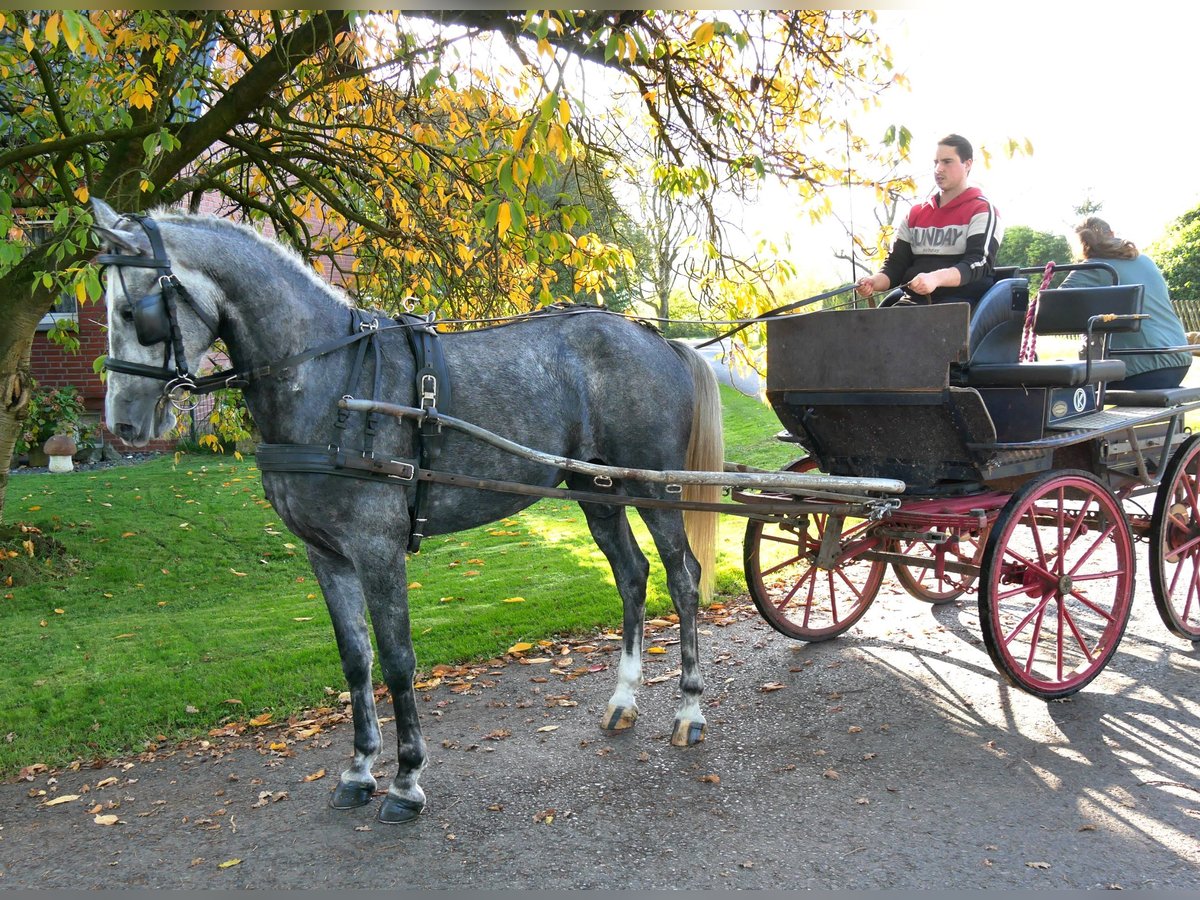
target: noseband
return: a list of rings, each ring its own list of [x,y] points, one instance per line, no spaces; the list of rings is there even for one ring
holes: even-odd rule
[[[176,310],[178,300],[182,300],[210,328],[215,338],[220,323],[198,304],[174,274],[166,254],[157,224],[148,216],[132,216],[146,234],[151,246],[151,256],[116,253],[102,254],[96,258],[98,263],[115,267],[131,312],[136,335],[140,344],[147,347],[164,344],[163,364],[158,367],[117,359],[106,359],[105,368],[110,371],[165,381],[163,396],[179,409],[188,410],[195,406],[194,395],[200,392],[197,380],[190,374]],[[123,274],[124,267],[151,268],[159,273],[155,289],[136,301],[130,298]]]

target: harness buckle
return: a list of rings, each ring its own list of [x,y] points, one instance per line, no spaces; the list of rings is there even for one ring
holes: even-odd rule
[[[421,375],[420,390],[421,392],[420,403],[422,409],[428,410],[436,407],[437,403],[438,386],[436,376],[431,373]]]
[[[371,318],[373,319],[363,321],[359,323],[360,330],[367,332],[377,332],[379,329],[379,322],[377,318]]]
[[[596,487],[603,488],[610,488],[614,485],[612,479],[606,475],[598,475],[593,477],[593,483]]]

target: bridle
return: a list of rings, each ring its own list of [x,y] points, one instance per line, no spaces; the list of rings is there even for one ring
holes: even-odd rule
[[[190,374],[177,315],[178,300],[184,302],[211,331],[210,341],[219,334],[220,321],[199,304],[173,272],[157,224],[148,215],[129,215],[146,232],[151,248],[150,257],[133,253],[108,253],[97,255],[96,263],[115,267],[131,311],[136,336],[142,346],[164,345],[163,363],[158,367],[119,359],[107,358],[103,367],[109,371],[164,381],[163,398],[182,412],[195,408],[198,396],[229,388],[246,388],[253,380],[266,378],[296,365],[372,336],[381,330],[377,321],[352,312],[353,325],[350,333],[272,363],[244,371],[224,370],[201,376]],[[126,266],[155,269],[158,273],[156,288],[138,300],[131,300],[121,271]]]
[[[137,339],[142,346],[164,345],[163,363],[158,367],[108,357],[104,365],[106,370],[165,381],[163,396],[181,411],[194,408],[196,395],[224,387],[226,379],[210,387],[190,374],[177,313],[177,303],[182,300],[212,332],[210,340],[217,336],[220,321],[198,304],[172,271],[157,224],[148,216],[134,215],[129,217],[139,224],[150,242],[151,253],[150,257],[128,253],[105,253],[97,257],[97,263],[115,267],[131,313]],[[130,297],[123,273],[125,267],[150,268],[159,272],[155,289],[136,301]]]

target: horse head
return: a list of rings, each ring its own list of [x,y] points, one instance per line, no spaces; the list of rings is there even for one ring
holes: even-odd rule
[[[171,226],[161,229],[153,218],[121,214],[99,199],[93,201],[95,226],[103,248],[98,261],[108,267],[106,293],[108,324],[107,386],[105,416],[108,429],[129,444],[141,446],[173,429],[176,420],[175,409],[186,402],[188,389],[206,351],[217,337],[221,292],[216,283],[171,242]]]

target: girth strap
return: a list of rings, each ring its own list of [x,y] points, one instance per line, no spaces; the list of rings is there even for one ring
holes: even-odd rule
[[[397,319],[409,326],[406,331],[414,359],[415,371],[416,403],[418,407],[433,413],[414,432],[420,469],[429,470],[435,465],[444,443],[444,434],[436,416],[438,412],[449,414],[452,409],[449,372],[433,320],[405,313]],[[410,534],[408,548],[409,553],[417,553],[428,521],[427,509],[430,482],[423,480],[418,482],[412,496],[410,511]]]

